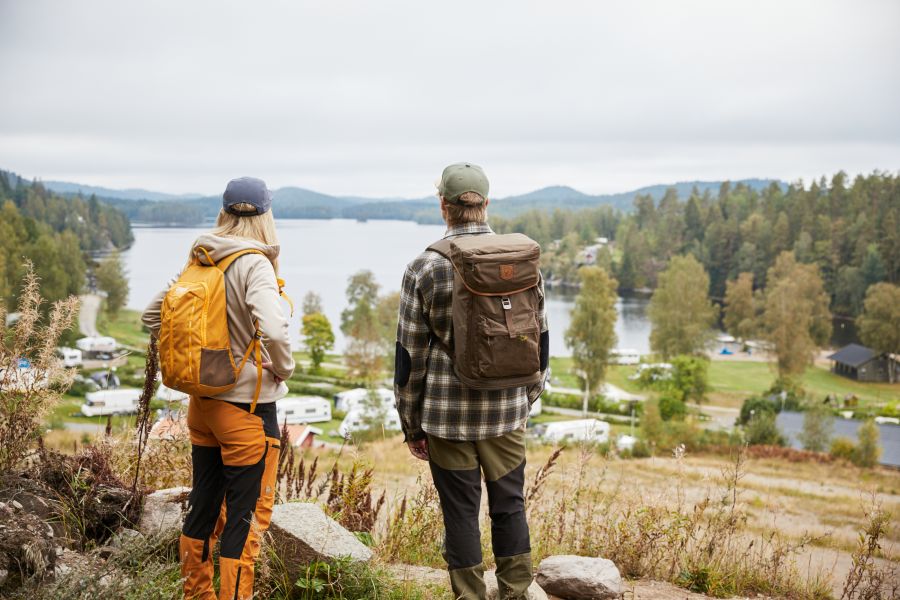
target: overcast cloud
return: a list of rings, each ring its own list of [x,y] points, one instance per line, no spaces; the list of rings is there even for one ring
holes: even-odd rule
[[[116,187],[141,187],[170,192],[220,193],[229,177],[247,174],[264,177],[272,187],[297,185],[332,194],[426,196],[444,164],[465,159],[483,164],[491,178],[493,195],[502,196],[563,183],[591,193],[623,191],[644,185],[681,180],[768,177],[808,179],[843,169],[851,173],[900,169],[900,2],[893,0],[558,2],[489,1],[266,2],[78,0],[0,0],[0,167],[26,175]]]

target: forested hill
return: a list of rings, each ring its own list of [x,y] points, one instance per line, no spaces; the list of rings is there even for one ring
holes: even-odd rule
[[[126,248],[133,240],[129,220],[123,213],[95,198],[64,197],[48,190],[41,184],[25,180],[10,172],[0,171],[0,297],[6,309],[14,309],[26,257],[31,260],[40,279],[43,296],[50,302],[81,292],[84,286],[89,257],[92,252]]]
[[[694,190],[684,195],[669,189],[658,202],[648,195],[638,195],[634,201],[635,210],[628,214],[605,207],[575,211],[531,211],[510,219],[492,217],[491,222],[498,231],[524,233],[539,241],[546,250],[542,263],[548,280],[575,282],[584,247],[595,244],[598,236],[606,237],[611,244],[597,254],[597,261],[613,273],[622,289],[655,288],[658,275],[675,255],[692,254],[701,262],[710,276],[710,295],[723,298],[727,281],[735,279],[740,273],[752,273],[754,288],[765,287],[768,270],[782,251],[792,251],[799,262],[816,264],[836,313],[858,315],[868,286],[883,281],[900,284],[900,175],[876,173],[851,180],[842,172],[828,180],[824,178],[808,186],[793,184],[785,188],[775,184],[759,190],[740,184],[724,184],[715,192]]]
[[[274,191],[274,210],[276,215],[283,218],[303,218],[326,219],[331,218],[412,220],[421,223],[440,223],[441,219],[434,196],[408,200],[393,198],[387,199],[333,196],[298,187],[285,187]],[[66,195],[95,193],[108,203],[122,210],[133,222],[176,225],[194,225],[215,217],[220,209],[220,196],[199,197],[179,196],[143,190],[115,190],[62,182],[47,182],[47,186]],[[554,186],[516,196],[492,199],[492,214],[504,217],[511,217],[533,209],[551,211],[558,208],[574,210],[600,206],[609,206],[627,212],[632,210],[635,196],[647,196],[659,201],[669,188],[681,195],[688,195],[692,190],[717,192],[723,182],[692,181],[666,185],[655,185],[628,192],[602,195],[590,195],[566,186]],[[747,179],[735,183],[758,191],[774,183],[784,188],[786,184],[763,179]]]

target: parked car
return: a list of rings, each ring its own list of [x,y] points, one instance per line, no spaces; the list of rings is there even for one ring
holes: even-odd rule
[[[85,416],[89,417],[113,415],[136,414],[142,390],[135,388],[122,388],[110,390],[102,390],[85,394],[86,401],[81,407],[81,413]]]
[[[286,423],[290,425],[295,424],[303,424],[330,421],[332,417],[331,404],[328,399],[317,396],[302,396],[298,397],[286,397],[277,401],[277,418],[280,426]]]

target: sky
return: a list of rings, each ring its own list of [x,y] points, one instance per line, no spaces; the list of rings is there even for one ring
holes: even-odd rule
[[[332,194],[415,198],[431,194],[444,165],[469,160],[485,167],[495,198],[553,185],[568,185],[589,193],[620,192],[655,183],[764,177],[806,181],[841,170],[853,174],[900,170],[900,2],[895,0],[511,1],[242,1],[0,0],[0,167],[26,176],[119,188],[143,188],[173,193],[219,194],[230,177],[260,176],[273,188],[294,185]]]

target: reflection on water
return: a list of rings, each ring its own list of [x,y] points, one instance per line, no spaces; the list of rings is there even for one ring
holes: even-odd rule
[[[344,339],[339,330],[340,314],[345,306],[345,291],[348,278],[359,269],[371,269],[384,292],[398,290],[405,266],[414,256],[443,235],[444,227],[397,221],[374,221],[281,219],[277,226],[282,247],[280,261],[281,276],[287,281],[287,291],[298,306],[292,321],[291,334],[297,347],[300,339],[300,302],[307,291],[314,290],[322,297],[325,310],[335,329],[337,350],[344,349]],[[129,274],[131,290],[127,306],[140,310],[183,267],[191,243],[205,228],[175,228],[135,227],[135,243],[124,255]],[[646,317],[646,297],[620,298],[616,308],[619,314],[616,330],[619,340],[617,347],[635,349],[643,353],[649,352],[649,323]],[[563,339],[573,305],[573,296],[551,291],[548,295],[547,307],[551,330],[551,354],[568,355]]]
[[[282,247],[280,262],[281,275],[288,283],[287,291],[298,304],[309,289],[320,293],[328,317],[334,326],[337,339],[336,350],[344,349],[344,339],[339,330],[340,314],[345,306],[345,291],[348,278],[360,269],[372,270],[383,292],[398,291],[405,265],[432,242],[443,236],[443,226],[423,225],[400,221],[374,221],[281,219],[277,225]],[[128,303],[129,308],[142,309],[153,295],[183,267],[191,242],[206,229],[190,228],[151,228],[135,227],[135,244],[124,255],[130,278],[131,291]],[[647,317],[648,296],[627,296],[619,299],[616,305],[618,316],[616,327],[618,348],[636,350],[642,354],[649,353],[650,324]],[[551,354],[558,356],[569,355],[563,339],[574,303],[574,294],[548,290],[547,306],[551,332]],[[833,343],[837,347],[857,340],[852,321],[835,320]],[[299,343],[300,312],[293,317],[291,331],[296,347]]]
[[[887,465],[900,466],[900,426],[888,424],[878,425],[882,450],[880,462]],[[784,434],[789,438],[789,442],[792,447],[801,449],[802,445],[797,437],[802,430],[803,413],[784,411],[777,416],[777,424]],[[856,420],[850,420],[838,418],[834,422],[833,437],[846,437],[853,440],[857,440],[857,430],[863,422]]]
[[[629,296],[617,298],[616,307],[618,317],[615,328],[618,340],[616,348],[636,350],[641,354],[649,353],[650,324],[647,315],[647,308],[649,301],[647,296]],[[555,291],[548,291],[546,303],[551,332],[551,354],[555,356],[569,356],[570,352],[564,343],[564,335],[571,318],[571,312],[574,307],[574,294]]]

